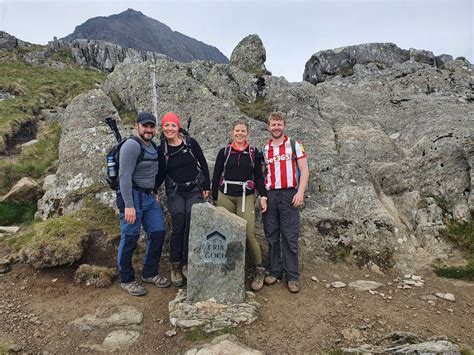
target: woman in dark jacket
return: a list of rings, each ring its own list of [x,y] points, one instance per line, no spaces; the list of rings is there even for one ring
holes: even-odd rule
[[[267,202],[266,192],[261,167],[261,163],[258,157],[258,150],[248,144],[248,138],[249,130],[248,123],[242,119],[234,122],[232,132],[232,142],[220,150],[216,159],[212,184],[212,200],[216,201],[216,205],[224,207],[230,212],[235,214],[247,220],[247,228],[246,247],[255,266],[255,275],[251,287],[253,290],[258,291],[263,287],[263,282],[265,274],[265,268],[262,263],[262,259],[260,247],[255,237],[254,226],[255,228],[255,196],[254,192],[256,188],[261,197],[261,208],[262,212],[266,212]]]
[[[161,142],[159,151],[160,155],[158,180],[156,185],[160,186],[164,179],[170,215],[172,222],[172,231],[170,241],[171,281],[174,286],[182,286],[187,275],[189,231],[192,205],[196,203],[203,203],[208,196],[210,188],[210,180],[208,166],[201,148],[196,140],[188,136],[180,134],[181,123],[177,114],[171,112],[164,115],[162,119],[162,130],[164,138]]]

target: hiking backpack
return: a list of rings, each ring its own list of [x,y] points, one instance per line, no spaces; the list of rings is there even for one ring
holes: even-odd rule
[[[107,173],[106,180],[110,188],[116,191],[118,190],[120,184],[119,181],[119,173],[120,151],[122,146],[128,139],[132,139],[139,143],[141,150],[140,154],[137,159],[137,164],[142,161],[149,160],[159,160],[157,159],[144,159],[145,151],[145,146],[140,138],[136,136],[132,135],[124,139],[122,139],[117,127],[116,122],[112,117],[107,117],[105,121],[113,131],[115,135],[117,142],[109,151],[106,157],[107,167]],[[152,140],[151,143],[155,150],[158,151],[158,147]]]

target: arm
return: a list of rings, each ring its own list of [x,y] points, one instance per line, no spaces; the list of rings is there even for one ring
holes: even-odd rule
[[[119,166],[119,178],[120,190],[125,206],[125,220],[130,224],[134,224],[136,214],[133,202],[132,186],[133,186],[132,178],[141,149],[139,143],[132,139],[130,139],[123,143],[120,151]]]
[[[204,177],[204,183],[203,190],[205,191],[209,191],[210,189],[210,178],[208,166],[207,162],[205,158],[202,150],[198,143],[195,139],[191,138],[191,142],[192,148],[197,160],[199,161]]]
[[[299,181],[298,190],[294,197],[292,202],[295,207],[298,207],[303,203],[304,199],[304,193],[306,189],[308,183],[309,177],[309,170],[308,166],[307,157],[306,156],[299,158],[297,161],[298,167],[300,171],[300,177]]]
[[[266,212],[267,206],[267,192],[264,183],[264,179],[262,171],[262,163],[260,157],[260,153],[256,147],[255,149],[255,153],[254,176],[254,181],[256,185],[256,187],[261,197],[260,201],[261,205],[261,211],[262,213]]]
[[[158,173],[155,179],[155,191],[159,191],[158,190],[164,181],[166,177],[166,163],[164,153],[162,150],[161,144],[158,148]]]
[[[224,162],[224,148],[221,148],[216,158],[213,175],[212,184],[212,201],[216,201],[218,197],[218,194],[219,182],[223,172]]]

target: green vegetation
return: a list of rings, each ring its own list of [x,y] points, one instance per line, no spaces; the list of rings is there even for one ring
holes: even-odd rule
[[[337,243],[337,244],[327,248],[326,251],[328,252],[328,256],[330,260],[334,262],[347,261],[347,259],[351,256],[352,252],[352,247],[351,245],[347,245],[342,242]]]
[[[5,226],[16,224],[25,223],[33,221],[37,206],[36,202],[29,203],[27,203],[0,202],[0,225]]]
[[[10,345],[2,341],[0,341],[0,355],[6,355],[10,353],[10,349],[11,349]]]
[[[354,73],[354,71],[352,67],[344,67],[340,69],[336,72],[336,75],[343,77],[345,77],[352,76]]]
[[[449,204],[447,200],[443,197],[440,195],[426,194],[422,194],[421,199],[418,203],[418,207],[419,209],[428,207],[428,202],[425,200],[428,198],[433,198],[436,204],[441,208],[444,213],[448,213],[449,209]]]
[[[239,98],[235,100],[235,104],[240,110],[244,114],[249,117],[253,118],[262,122],[267,123],[268,115],[273,111],[273,107],[270,101],[262,97],[261,97],[256,99],[256,100],[252,102],[248,102],[244,100]]]
[[[460,349],[460,354],[463,355],[474,355],[474,351],[469,347],[468,347],[465,346]]]
[[[6,160],[0,160],[0,194],[4,194],[8,192],[15,183],[23,177],[28,176],[34,178],[42,177],[58,158],[58,148],[61,130],[60,122],[47,122],[38,134],[38,143],[23,149],[18,159],[14,162],[10,162]]]
[[[230,327],[224,327],[223,329],[219,330],[209,333],[205,332],[202,328],[196,327],[194,327],[185,333],[186,335],[186,339],[195,342],[204,340],[210,337],[214,337],[219,336],[226,334],[232,334],[238,331],[234,328]]]
[[[52,108],[56,106],[64,106],[76,96],[82,92],[92,89],[96,83],[100,84],[105,80],[106,74],[95,70],[83,69],[76,65],[72,65],[65,69],[59,69],[48,67],[32,65],[15,59],[9,60],[0,60],[0,89],[14,94],[15,98],[6,99],[0,102],[0,137],[9,132],[15,132],[20,128],[21,124],[30,120],[33,115],[38,114],[42,108]],[[66,53],[58,52],[55,56],[63,57]]]
[[[467,265],[455,267],[435,267],[435,271],[438,276],[442,277],[460,279],[474,281],[474,219],[469,222],[450,221],[447,225],[447,230],[441,235],[446,239],[452,243],[466,254],[467,261]]]
[[[90,198],[85,201],[85,208],[75,212],[70,215],[57,217],[31,224],[31,228],[19,237],[9,241],[10,246],[17,250],[27,247],[32,250],[53,250],[55,255],[63,255],[77,252],[78,248],[82,248],[83,237],[94,231],[101,231],[108,236],[116,235],[120,234],[120,230],[114,210],[105,206],[94,199]]]
[[[244,71],[255,74],[257,76],[262,76],[268,73],[267,72],[265,69],[253,67],[247,67],[249,68],[245,68]]]
[[[113,91],[109,92],[109,96],[111,99],[113,104],[119,113],[121,119],[124,124],[135,124],[137,115],[135,111],[129,109],[123,101],[122,101],[117,93]]]

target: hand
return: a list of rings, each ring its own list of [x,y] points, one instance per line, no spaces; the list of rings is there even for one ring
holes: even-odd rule
[[[160,198],[158,193],[156,193],[155,196],[156,202],[159,203],[160,203]]]
[[[262,197],[260,201],[261,207],[261,212],[264,213],[266,212],[267,208],[267,199],[266,197]]]
[[[136,211],[134,207],[129,207],[131,208],[125,208],[124,214],[124,218],[127,223],[130,224],[134,224],[136,220]]]
[[[298,191],[294,196],[292,200],[292,202],[293,206],[297,208],[301,206],[304,200],[304,192],[302,191]]]
[[[204,192],[203,190],[203,196],[206,200],[208,198],[209,194],[209,190],[205,190]]]

